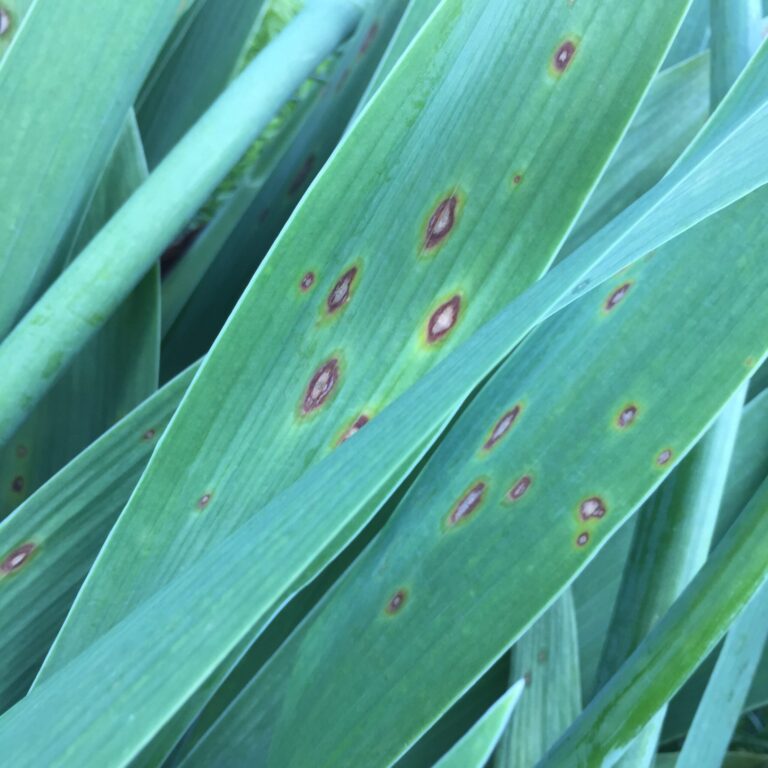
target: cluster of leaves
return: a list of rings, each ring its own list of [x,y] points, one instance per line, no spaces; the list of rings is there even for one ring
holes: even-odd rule
[[[0,751],[9,765],[284,766],[664,766],[763,765],[768,759],[768,390],[768,225],[768,47],[759,0],[670,0],[662,4],[599,0],[530,3],[519,0],[151,0],[0,1],[0,369]]]

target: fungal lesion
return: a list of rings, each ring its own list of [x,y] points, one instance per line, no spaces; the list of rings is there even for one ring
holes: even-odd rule
[[[299,288],[301,292],[305,293],[311,290],[315,283],[316,277],[314,271],[307,271],[302,277],[299,282]]]
[[[586,521],[593,519],[600,519],[604,517],[607,511],[607,507],[603,499],[597,496],[593,496],[582,501],[579,507],[579,516],[581,520]]]
[[[533,479],[531,475],[526,474],[519,478],[505,494],[505,500],[513,503],[521,499],[528,491],[533,483]]]
[[[153,428],[148,428],[142,435],[142,440],[146,442],[152,441],[156,436],[156,430]]]
[[[585,547],[589,543],[590,539],[590,534],[585,531],[580,533],[579,533],[576,539],[576,545],[581,548]]]
[[[490,451],[509,431],[517,420],[521,412],[522,408],[521,404],[516,404],[513,408],[506,412],[498,421],[494,426],[483,445],[483,451]]]
[[[213,494],[211,491],[207,491],[199,497],[196,503],[196,507],[198,510],[202,510],[208,507],[212,499]]]
[[[389,615],[395,615],[402,609],[406,602],[408,597],[407,590],[400,588],[391,597],[385,608],[385,613]]]
[[[444,340],[453,330],[457,324],[463,308],[461,295],[457,293],[448,300],[443,302],[435,309],[431,313],[427,322],[425,332],[425,340],[428,345],[433,345]]]
[[[623,407],[616,417],[616,424],[620,429],[624,429],[632,425],[636,420],[639,410],[636,404],[630,403]]]
[[[477,510],[482,503],[484,499],[487,488],[487,483],[481,480],[474,483],[461,497],[455,505],[448,517],[447,524],[449,527],[453,527],[468,520]]]
[[[4,576],[19,571],[30,559],[36,549],[36,545],[30,541],[17,547],[6,555],[0,563],[0,576]]]
[[[326,309],[328,314],[333,314],[339,311],[349,300],[352,294],[353,286],[358,274],[358,267],[354,266],[347,270],[337,281],[329,293],[326,302]]]
[[[612,311],[616,306],[624,300],[632,287],[633,283],[631,282],[625,282],[616,288],[609,294],[604,303],[604,310],[608,312]]]
[[[666,448],[659,453],[656,458],[656,464],[661,467],[665,466],[669,463],[672,458],[673,454],[673,450]]]
[[[461,207],[461,201],[458,193],[454,192],[441,200],[430,215],[425,228],[423,247],[425,251],[431,251],[443,243],[455,227]]]
[[[315,372],[307,385],[300,407],[301,414],[305,416],[320,408],[334,392],[340,377],[340,367],[338,358],[333,357],[322,364]]]
[[[25,487],[25,483],[23,475],[16,475],[12,480],[11,485],[11,489],[14,493],[19,494],[23,492]]]
[[[579,41],[577,37],[569,37],[561,42],[553,53],[550,65],[551,72],[557,76],[564,74],[571,65],[577,53]]]
[[[336,442],[337,446],[347,441],[368,424],[370,420],[370,416],[365,413],[362,413],[346,428]]]

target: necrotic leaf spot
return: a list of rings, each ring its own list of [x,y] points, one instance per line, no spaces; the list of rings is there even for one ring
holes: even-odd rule
[[[456,324],[459,314],[461,306],[461,301],[460,296],[456,295],[453,298],[439,306],[432,314],[429,320],[427,330],[427,342],[432,343],[437,342],[446,336]]]
[[[484,482],[479,482],[472,487],[459,501],[451,513],[449,520],[449,525],[454,525],[466,519],[472,514],[482,501],[486,486]]]
[[[445,239],[452,229],[455,223],[455,218],[457,203],[457,196],[453,195],[444,200],[439,204],[429,220],[427,227],[425,238],[425,248],[430,249],[434,248]]]
[[[308,385],[303,401],[302,410],[305,415],[321,406],[330,394],[334,387],[339,377],[339,371],[338,360],[334,358],[321,365],[312,377]]]

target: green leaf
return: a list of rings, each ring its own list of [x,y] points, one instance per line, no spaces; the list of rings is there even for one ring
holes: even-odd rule
[[[435,768],[484,768],[524,691],[524,683],[521,679],[500,699],[447,754],[435,764]]]
[[[198,235],[179,263],[169,271],[163,285],[164,317],[163,371],[165,376],[172,374],[192,360],[206,353],[259,265],[309,184],[335,148],[402,10],[403,0],[389,0],[385,5],[375,4],[365,12],[354,35],[346,41],[327,83],[317,85],[314,96],[305,99],[304,106],[296,109],[290,119],[291,126],[284,126],[276,139],[265,145],[262,159]]]
[[[0,396],[0,440],[5,440],[44,393],[51,387],[66,365],[90,338],[97,332],[155,261],[162,249],[187,222],[284,101],[323,57],[352,29],[361,12],[355,0],[330,0],[309,6],[279,38],[263,51],[228,89],[78,257],[27,314],[0,346],[0,360],[6,356],[13,362]],[[9,55],[0,66],[0,87],[5,67],[11,59]],[[289,55],[299,46],[304,53],[300,58]],[[122,253],[120,261],[112,258],[116,248]],[[280,77],[272,76],[279,64]],[[0,156],[0,175],[5,172]]]
[[[0,285],[4,286],[0,308],[0,335],[1,339],[62,266],[56,247],[73,224],[108,159],[145,74],[172,25],[178,0],[135,0],[129,4],[119,0],[102,0],[96,8],[91,0],[35,0],[8,52],[0,62],[0,113],[7,117],[0,123],[0,200]],[[88,98],[83,98],[83,83],[88,83]],[[83,34],[84,19],[88,19],[88,34]]]
[[[111,528],[135,486],[158,440],[192,377],[193,370],[189,370],[151,397],[71,462],[43,486],[0,525],[0,614],[1,620],[0,651],[4,663],[0,668],[0,711],[4,710],[25,694],[63,621],[80,586]],[[9,570],[10,564],[18,554],[26,552],[30,545],[35,546],[20,564]]]
[[[757,754],[751,754],[744,752],[734,752],[726,755],[722,763],[722,768],[766,768],[768,765],[768,756]],[[660,753],[656,762],[656,768],[674,768],[678,757],[678,753]]]
[[[664,63],[664,67],[670,67],[701,52],[705,49],[710,35],[709,0],[693,0],[681,29],[678,33]]]
[[[621,576],[627,560],[637,518],[633,517],[611,538],[573,583],[572,589],[576,608],[582,688],[588,701],[595,689],[600,659],[621,582]]]
[[[740,418],[745,391],[743,387],[731,399],[708,433],[665,481],[640,512],[600,664],[597,690],[606,684],[671,606],[706,561],[711,545]],[[665,713],[663,708],[648,724],[618,763],[625,766],[652,766]]]
[[[537,763],[547,750],[575,719],[582,709],[578,656],[578,640],[573,601],[570,590],[566,590],[521,638],[512,651],[511,679],[524,679],[526,686],[526,693],[499,745],[494,762],[495,768],[527,768]]]
[[[709,55],[703,54],[659,74],[654,80],[627,132],[602,177],[600,182],[558,257],[563,259],[659,182],[704,124],[709,114]]]
[[[462,9],[453,0],[444,3],[356,124],[302,202],[215,345],[93,571],[48,663],[63,664],[197,555],[209,549],[295,479],[312,462],[330,453],[362,415],[374,421],[383,408],[545,269],[632,113],[632,93],[639,102],[685,4],[669,4],[663,16],[605,4],[598,13],[553,5],[543,25],[539,14],[517,5],[513,13],[501,0]],[[438,343],[428,344],[426,330],[431,316],[458,294],[462,299],[456,329]],[[305,407],[309,381],[335,359],[340,380],[324,408]],[[587,51],[562,76],[551,73],[553,51],[578,28]],[[425,233],[438,205],[453,205],[456,194],[455,228],[445,240],[426,249]],[[450,415],[462,400],[448,400],[416,442],[404,443],[393,465],[381,464],[383,477],[398,478],[403,458]],[[611,66],[611,87],[623,97],[594,105],[592,82]],[[336,283],[356,268],[350,300],[331,313],[328,304]],[[634,57],[615,58],[631,28],[636,35],[643,24],[649,35]],[[575,103],[591,104],[575,127],[561,117]],[[532,105],[521,120],[513,87]],[[301,279],[311,270],[317,277],[308,293],[300,291]],[[356,193],[339,208],[339,189],[352,186]],[[501,89],[508,93],[504,109],[488,96]],[[135,543],[152,530],[152,543],[137,553]],[[472,251],[473,258],[454,266],[458,254]],[[461,72],[463,89],[457,92],[451,75]],[[416,202],[411,215],[404,215],[405,200]],[[528,29],[523,50],[513,42]],[[456,381],[462,396],[471,381]],[[560,171],[555,177],[547,170],[557,161]],[[446,153],[436,168],[433,153]]]
[[[722,538],[768,474],[768,392],[753,400],[745,407],[730,468],[715,536],[716,542]],[[716,660],[711,656],[670,704],[664,730],[663,738],[667,741],[684,735],[689,727],[697,706],[704,693],[707,682]],[[765,653],[748,700],[748,708],[768,701],[768,653]]]
[[[764,482],[755,496],[694,580],[666,615],[542,762],[542,768],[587,766],[614,763],[656,711],[668,700],[721,638],[738,614],[766,581],[768,566],[764,553],[768,538],[768,482]]]
[[[766,234],[759,218],[767,197],[761,192],[714,216],[541,327],[521,345],[471,403],[441,443],[384,530],[193,752],[185,765],[207,765],[212,758],[244,762],[265,753],[273,765],[303,764],[311,753],[314,765],[353,763],[363,755],[374,763],[394,760],[527,628],[698,438],[748,373],[748,358],[761,359],[768,348],[764,305],[758,301],[768,278],[759,271]],[[739,265],[725,274],[719,266],[737,231],[745,245]],[[485,453],[490,434],[512,413],[518,413],[508,436]],[[297,733],[290,715],[300,694],[305,725]],[[590,465],[578,473],[562,472],[587,452]],[[451,516],[465,515],[480,498],[482,506],[464,521],[451,526]],[[354,699],[354,711],[338,705]],[[562,437],[553,444],[553,423]],[[748,286],[738,275],[753,274]],[[616,422],[626,412],[626,429]],[[356,450],[364,451],[363,430]],[[690,301],[676,301],[683,291]]]
[[[449,751],[476,720],[507,690],[509,671],[508,659],[504,657],[485,674],[455,705],[394,764],[398,768],[422,768],[426,765],[433,765],[441,756]]]
[[[54,766],[63,754],[75,759],[109,750],[116,762],[130,759],[159,724],[172,715],[262,618],[276,611],[302,576],[307,577],[318,553],[350,525],[349,499],[355,496],[362,504],[390,482],[382,473],[382,467],[395,467],[403,446],[416,443],[440,410],[441,418],[449,417],[460,394],[469,391],[499,359],[500,347],[507,350],[520,335],[511,307],[445,360],[355,437],[355,445],[344,445],[306,473],[301,482],[291,487],[215,548],[200,554],[195,563],[49,680],[38,686],[0,720],[0,746],[9,759],[22,764],[28,755],[26,733],[36,732],[41,718],[51,724],[48,737],[34,757]],[[688,252],[698,258],[720,237],[729,242],[722,220],[733,208],[699,229],[700,242]],[[705,380],[723,381],[708,374],[708,364],[722,372],[722,361],[702,351],[703,360],[691,361]],[[737,298],[749,306],[760,307],[748,293],[760,286],[749,285]],[[665,270],[658,281],[675,295],[676,287]],[[756,222],[748,205],[737,206],[747,222]],[[253,541],[258,541],[269,557],[254,557]],[[694,404],[703,409],[705,399],[689,387]],[[663,309],[683,311],[674,301],[661,301]],[[745,315],[732,300],[728,305],[738,319]],[[73,701],[73,689],[87,690],[88,696]],[[688,383],[692,378],[683,366],[676,373]],[[712,321],[716,331],[726,332],[718,316]],[[692,307],[704,313],[705,302],[692,302]],[[668,265],[680,269],[680,258],[670,258]],[[740,338],[739,329],[731,327],[732,339]],[[351,457],[355,456],[356,472],[350,473]],[[173,647],[174,665],[166,663]],[[686,423],[685,428],[695,432],[697,425]],[[307,508],[307,497],[316,501]]]
[[[159,363],[159,273],[154,268],[142,281],[95,338],[83,349],[65,375],[40,403],[27,420],[0,451],[0,481],[3,490],[0,499],[0,518],[4,517],[72,458],[156,389]],[[131,115],[80,224],[72,249],[75,254],[92,237],[109,217],[146,177],[146,167],[135,122]]]
[[[718,103],[724,97],[760,44],[762,37],[762,0],[710,0],[712,37],[712,89],[713,103]]]
[[[309,564],[324,541],[331,541],[346,518],[340,509],[354,493],[370,497],[386,480],[373,460],[378,458],[385,467],[394,465],[396,456],[438,419],[447,417],[457,402],[490,369],[530,325],[529,316],[538,317],[579,273],[566,261],[553,280],[544,281],[526,295],[463,347],[461,356],[453,356],[416,386],[408,399],[392,406],[355,438],[354,454],[360,462],[361,474],[349,478],[350,446],[343,446],[306,476],[299,487],[275,502],[245,529],[215,548],[153,606],[146,606],[98,649],[87,652],[106,661],[88,672],[89,657],[63,670],[49,686],[44,685],[16,710],[12,718],[17,724],[32,712],[36,718],[49,705],[60,715],[55,718],[59,742],[50,746],[50,755],[61,755],[61,746],[76,737],[83,752],[111,743],[116,731],[109,730],[109,722],[121,733],[121,748],[134,755],[137,742],[147,737],[147,722],[166,717],[216,667],[243,634],[251,632],[255,617],[274,610],[281,602],[288,569],[298,573]],[[118,714],[120,707],[103,706],[115,692],[109,688],[120,675],[132,680],[155,680],[167,675],[171,678],[161,689],[134,689],[127,696],[132,711],[141,710],[141,717],[125,730],[125,718]],[[76,712],[55,701],[70,701],[74,682],[90,691],[87,712]],[[193,631],[198,610],[217,631],[212,635],[201,635]],[[254,559],[251,541],[262,541],[275,560]],[[173,642],[180,664],[170,669],[160,651]],[[241,596],[256,582],[263,590],[255,604],[244,604]],[[304,503],[307,497],[317,499],[314,523]],[[653,232],[656,238],[669,236],[670,219]],[[296,526],[276,536],[267,528],[278,524]],[[431,395],[439,414],[422,410]],[[168,636],[167,627],[178,622],[179,634]],[[197,594],[194,585],[206,584],[205,595]],[[290,509],[301,512],[300,518],[291,518]],[[99,731],[98,722],[108,727]]]
[[[703,697],[690,728],[677,763],[678,768],[719,768],[722,764],[744,704],[755,672],[765,647],[768,636],[768,585],[764,585],[755,595],[733,624],[728,634]]]
[[[263,5],[264,0],[200,0],[178,23],[145,85],[137,106],[137,115],[149,164],[153,169],[211,105],[224,89],[232,77]]]

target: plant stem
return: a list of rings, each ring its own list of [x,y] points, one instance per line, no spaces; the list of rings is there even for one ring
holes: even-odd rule
[[[5,441],[55,381],[83,345],[98,331],[156,260],[160,253],[195,213],[291,94],[355,27],[363,11],[362,0],[317,0],[306,7],[286,30],[265,48],[209,109],[57,281],[46,292],[0,345],[0,366],[6,372],[0,387],[0,442]]]

